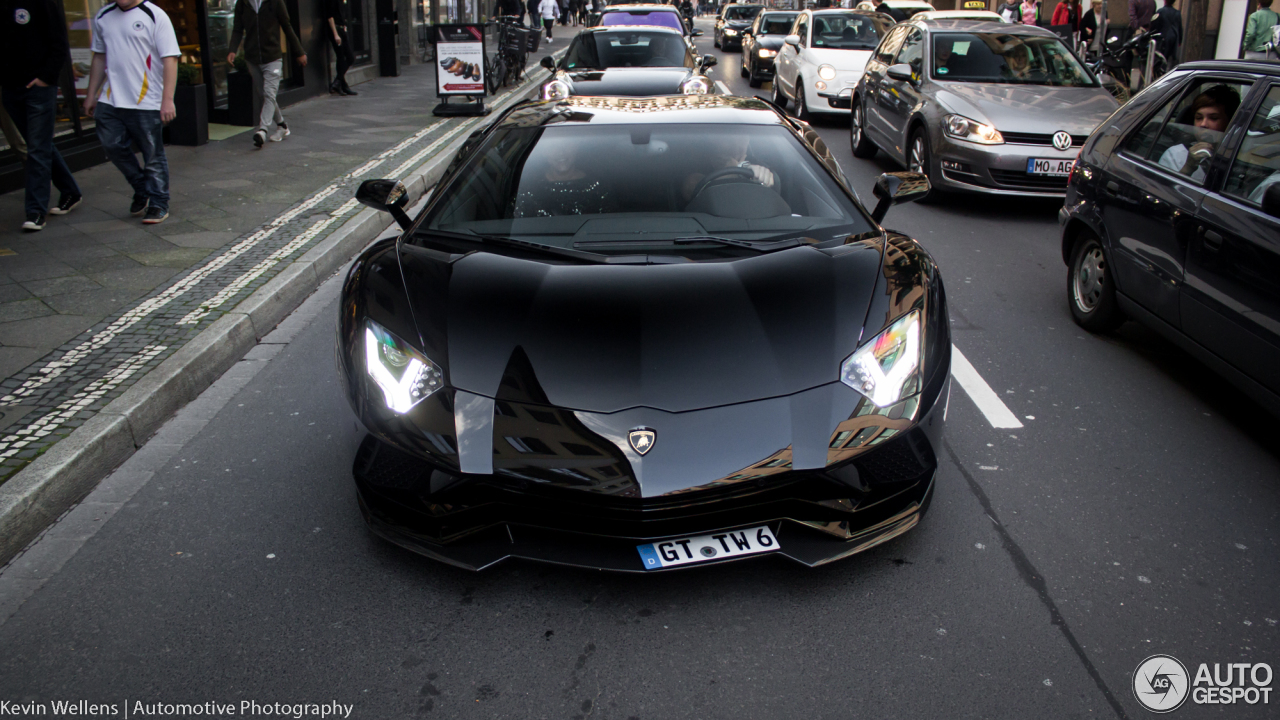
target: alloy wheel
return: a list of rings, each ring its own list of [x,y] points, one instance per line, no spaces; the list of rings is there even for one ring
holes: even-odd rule
[[[851,125],[851,147],[856,148],[861,143],[863,134],[863,122],[861,104],[855,103],[852,110],[853,115]]]
[[[926,153],[923,134],[917,134],[912,140],[908,165],[908,169],[912,172],[924,174],[926,170],[924,166],[925,162]]]

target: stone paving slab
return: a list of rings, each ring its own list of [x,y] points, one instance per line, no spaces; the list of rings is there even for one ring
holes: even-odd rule
[[[76,173],[87,200],[70,215],[53,218],[41,233],[0,232],[0,245],[15,253],[0,256],[0,408],[31,408],[0,431],[0,485],[87,421],[138,381],[358,213],[353,190],[362,180],[391,173],[411,159],[423,164],[467,120],[432,117],[434,76],[429,66],[410,66],[400,78],[381,78],[362,85],[359,98],[317,97],[285,110],[293,135],[255,150],[246,134],[197,148],[167,147],[171,172],[171,217],[165,223],[147,227],[128,214],[129,189],[113,166],[107,164]],[[22,192],[0,195],[0,227],[18,228],[22,219]],[[357,147],[343,146],[354,136],[365,142]]]

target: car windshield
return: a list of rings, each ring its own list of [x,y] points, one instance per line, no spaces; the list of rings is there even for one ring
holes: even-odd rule
[[[725,8],[724,20],[747,20],[754,19],[762,10],[764,6],[752,6],[745,5],[741,6],[736,6]]]
[[[1097,84],[1073,54],[1055,37],[995,33],[943,33],[934,36],[932,75],[933,79],[960,82],[1020,84],[1077,87],[1093,86]]]
[[[893,24],[877,16],[851,14],[823,14],[814,16],[813,21],[812,48],[874,50],[878,45],[880,40]]]
[[[623,67],[679,67],[685,64],[685,45],[682,37],[669,32],[655,31],[625,31],[582,33],[573,40],[565,56],[564,67],[568,69],[601,69]]]
[[[683,31],[683,25],[677,12],[664,10],[656,10],[654,11],[618,11],[605,13],[602,17],[600,25],[605,26],[641,26],[645,25],[667,27]]]
[[[797,14],[768,14],[761,21],[759,33],[763,35],[785,35],[789,33]]]
[[[496,129],[443,192],[420,224],[420,232],[498,238],[595,253],[689,254],[688,243],[717,246],[723,252],[726,244],[811,238],[805,242],[823,242],[873,231],[874,227],[830,174],[791,132],[777,125],[674,124],[589,125],[590,112],[578,111],[572,121],[541,127],[505,127]]]

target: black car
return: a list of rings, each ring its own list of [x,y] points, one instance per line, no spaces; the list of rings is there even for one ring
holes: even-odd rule
[[[813,566],[851,555],[914,528],[931,499],[949,388],[950,345],[946,302],[939,270],[919,243],[878,225],[889,205],[927,192],[927,179],[908,173],[881,175],[875,212],[864,210],[824,143],[812,129],[758,100],[723,96],[677,96],[657,98],[575,98],[518,105],[466,143],[416,221],[403,213],[403,186],[393,181],[367,181],[357,195],[366,205],[391,210],[405,230],[401,237],[375,243],[354,261],[339,301],[338,359],[347,397],[368,434],[356,453],[354,473],[361,509],[376,533],[399,545],[455,565],[477,570],[509,557],[624,571],[654,570],[773,553]]]
[[[1062,254],[1069,267],[1068,299],[1075,321],[1092,332],[1107,331],[1131,317],[1161,333],[1280,414],[1280,66],[1264,63],[1233,61],[1184,63],[1121,108],[1088,139],[1071,173],[1062,220]]]
[[[784,38],[789,34],[798,12],[770,12],[759,13],[753,22],[741,35],[742,61],[741,72],[743,77],[748,79],[750,87],[759,88],[766,81],[773,80],[774,60],[783,44]]]
[[[678,31],[661,27],[624,27],[589,27],[577,35],[558,64],[548,55],[541,63],[554,74],[542,87],[542,99],[559,99],[575,95],[592,96],[647,96],[715,93],[715,85],[704,73],[718,62],[714,56],[698,57],[683,40]]]
[[[763,9],[763,5],[749,4],[728,4],[723,6],[714,24],[713,37],[713,44],[718,48],[727,51],[741,48],[742,33],[746,31],[752,24],[755,18]]]

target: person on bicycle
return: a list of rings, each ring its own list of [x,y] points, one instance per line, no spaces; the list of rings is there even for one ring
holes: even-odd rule
[[[695,11],[691,0],[682,0],[679,7],[682,15],[685,19],[690,29],[693,29],[694,15]]]

